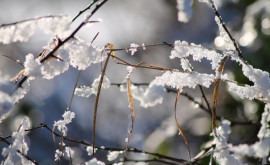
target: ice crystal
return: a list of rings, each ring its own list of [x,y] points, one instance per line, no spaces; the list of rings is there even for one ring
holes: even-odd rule
[[[70,65],[80,70],[84,70],[92,64],[98,63],[104,60],[105,59],[104,56],[101,55],[101,49],[96,48],[96,47],[89,43],[77,39],[69,41],[67,44],[65,44],[64,48],[69,55]]]
[[[131,85],[131,92],[134,99],[139,101],[141,106],[145,108],[152,107],[158,104],[161,104],[163,100],[163,96],[165,92],[165,90],[163,87],[163,86],[155,84],[156,83],[150,83],[148,87],[145,88],[140,86],[136,86],[132,84]],[[127,89],[126,85],[121,85],[120,87],[120,91],[125,92],[127,91]]]
[[[13,140],[12,144],[10,144],[8,148],[4,148],[2,151],[2,155],[7,158],[2,162],[4,165],[15,164],[16,160],[18,160],[18,159],[22,162],[19,164],[27,164],[32,165],[33,163],[26,159],[23,155],[16,151],[18,151],[18,150],[26,156],[29,149],[27,144],[25,141],[25,136],[26,132],[25,130],[30,128],[30,121],[28,117],[24,117],[21,122],[20,126],[17,132],[13,132],[12,136]]]
[[[85,163],[85,165],[105,165],[105,163],[96,159],[97,158],[94,158]]]
[[[172,59],[177,58],[181,58],[179,59],[185,58],[191,56],[194,61],[199,61],[199,62],[204,58],[210,61],[212,66],[212,69],[215,70],[219,67],[219,63],[223,57],[223,55],[213,50],[208,49],[203,47],[200,45],[192,44],[194,43],[189,44],[189,43],[185,41],[181,41],[177,40],[174,44],[174,48],[171,52],[170,58]]]
[[[134,56],[135,52],[137,52],[137,48],[140,46],[134,43],[133,42],[130,46],[130,48],[128,49],[131,53],[132,56],[133,54]]]
[[[65,111],[65,113],[61,116],[65,119],[61,120],[60,120],[56,122],[54,122],[54,127],[58,127],[57,128],[61,133],[62,131],[63,136],[66,136],[67,134],[68,128],[65,126],[70,123],[71,123],[72,119],[75,118],[75,113],[70,111]]]
[[[156,84],[165,86],[165,85],[178,89],[184,87],[194,88],[198,85],[200,85],[204,86],[208,88],[212,83],[215,80],[215,76],[211,74],[204,74],[196,72],[189,73],[177,72],[166,71],[163,75],[156,77],[153,82]]]
[[[25,63],[24,64],[25,68],[25,72],[24,72],[27,76],[35,77],[39,76],[37,77],[41,77],[41,64],[38,59],[35,58],[33,54],[28,54],[26,57]]]
[[[0,29],[0,42],[2,42],[4,44],[8,44],[12,42],[18,42],[16,41],[23,42],[28,41],[30,37],[34,34],[35,22],[33,21],[27,21],[29,22],[25,22],[11,25],[2,27]]]
[[[89,97],[93,94],[96,95],[97,93],[98,86],[99,84],[101,74],[99,77],[95,79],[90,87],[88,86],[81,86],[75,89],[75,95],[83,97]],[[104,76],[102,84],[102,88],[104,88],[105,89],[110,87],[110,82],[108,78],[106,77],[108,76]]]

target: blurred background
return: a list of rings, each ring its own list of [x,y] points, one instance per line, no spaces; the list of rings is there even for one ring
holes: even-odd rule
[[[224,45],[218,36],[219,34],[212,9],[205,4],[195,1],[191,4],[192,16],[188,23],[177,22],[176,0],[110,0],[99,10],[91,20],[103,19],[103,22],[86,26],[78,33],[78,37],[90,42],[98,31],[99,35],[94,43],[101,47],[107,43],[112,43],[115,48],[127,48],[132,43],[148,45],[165,42],[172,43],[176,40],[180,40],[222,50]],[[270,50],[270,5],[268,0],[218,0],[217,3],[220,14],[239,44],[245,59],[255,67],[270,72],[269,62]],[[0,126],[0,133],[2,137],[8,136],[19,127],[18,121],[25,115],[29,116],[33,127],[43,123],[52,128],[55,121],[62,119],[62,115],[67,108],[78,73],[78,71],[71,66],[69,70],[52,80],[36,79],[32,82],[31,89],[23,99],[13,107],[9,116]],[[189,156],[183,140],[178,134],[173,115],[174,109],[174,104],[176,93],[166,92],[163,99],[163,103],[154,107],[144,108],[140,107],[138,101],[134,100],[135,118],[134,130],[130,142],[130,147],[134,147],[148,151],[188,160]],[[98,111],[96,134],[96,145],[101,146],[125,148],[125,138],[127,138],[130,125],[129,110],[127,94],[120,91],[118,86],[112,86],[107,89],[102,89]],[[220,87],[220,94],[218,98],[218,115],[236,121],[251,121],[258,124],[238,125],[233,125],[229,142],[233,144],[248,143],[254,143],[257,139],[257,134],[259,127],[260,115],[263,110],[263,104],[256,101],[242,100],[229,94],[226,90],[226,83],[222,83]],[[31,18],[48,15],[68,15],[71,19],[92,2],[91,0],[60,0],[56,1],[48,0],[0,0],[0,24],[10,23]],[[198,154],[204,144],[211,139],[211,123],[210,116],[184,97],[180,95],[178,105],[178,118],[180,125],[183,130],[190,145],[192,157]],[[75,119],[68,127],[68,136],[75,139],[91,142],[92,136],[92,124],[95,96],[84,98],[75,96],[70,110],[76,113]],[[117,56],[133,64],[143,61],[158,66],[181,69],[179,59],[170,60],[169,56],[172,48],[167,46],[148,47],[145,51],[140,49],[132,56],[125,51],[115,52]],[[53,164],[54,156],[54,150],[60,146],[54,143],[50,132],[44,129],[29,132],[27,142],[30,148],[28,156],[34,159],[41,164]],[[15,58],[23,62],[28,53],[38,55],[53,36],[45,35],[38,27],[28,42],[21,43],[17,42],[6,45],[0,44],[0,54]],[[127,71],[125,66],[117,65],[110,60],[106,74],[112,83],[121,83],[125,79]],[[163,72],[158,71],[138,69],[131,75],[131,81],[138,83],[148,83]],[[78,85],[91,85],[94,79],[101,74],[101,64],[91,65],[92,66],[82,72]],[[1,73],[12,77],[23,68],[10,59],[0,56],[0,69]],[[225,67],[225,72],[240,83],[250,83],[241,73],[241,67],[237,64],[228,61]],[[67,142],[65,143],[76,151],[73,163],[80,163],[90,159],[85,150],[85,146]],[[209,61],[204,60],[196,65],[195,71],[212,73]],[[198,101],[204,104],[199,88],[191,89],[184,88],[184,92],[188,93]],[[213,85],[208,89],[204,89],[210,104],[212,101]],[[84,14],[71,24],[71,28],[75,28],[84,18]],[[106,152],[98,152],[98,159],[105,160]],[[6,144],[0,143],[1,152]],[[248,162],[256,162],[256,160],[249,159]],[[132,155],[137,157],[142,155]]]

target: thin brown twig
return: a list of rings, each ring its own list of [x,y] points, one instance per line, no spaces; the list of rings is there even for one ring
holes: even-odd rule
[[[68,110],[69,112],[71,105],[74,95],[75,91],[78,83],[81,72],[81,70],[79,70],[75,84],[73,89],[71,98],[70,99],[69,104],[67,108],[67,112]]]
[[[217,9],[214,2],[212,1],[214,0],[210,0],[211,6],[215,14],[218,18],[220,22],[221,23],[223,28],[229,37],[231,41],[232,41],[235,48],[238,53],[239,56],[241,60],[245,63],[247,63],[244,60],[242,53],[237,43],[236,44],[236,40],[235,40],[226,26]]]
[[[93,0],[93,2],[88,6],[84,9],[80,11],[79,12],[72,20],[73,23],[81,14],[82,14],[91,8],[95,3],[99,1],[100,0]]]
[[[102,71],[100,78],[98,87],[97,92],[95,103],[94,109],[93,124],[92,138],[93,148],[92,146],[93,154],[94,156],[95,150],[95,138],[96,122],[97,114],[99,99],[101,89],[104,76],[105,76],[105,73],[109,59],[110,59],[110,55],[112,51],[110,51],[107,55],[107,57],[103,68]]]
[[[181,163],[190,163],[189,161],[182,159],[172,157],[157,153],[154,153],[142,150],[135,148],[124,149],[120,148],[104,147],[105,146],[100,147],[96,146],[95,148],[100,150],[109,151],[124,151],[128,152],[145,154],[157,157],[158,159],[162,159],[171,161]],[[34,131],[39,129],[44,128],[55,135],[56,137],[61,138],[61,134],[59,134],[55,132],[45,124],[41,123],[40,125],[30,129],[27,129],[24,131],[29,132]],[[91,144],[86,142],[82,140],[78,140],[71,138],[67,136],[62,136],[63,139],[67,141],[75,143],[80,144],[87,146],[92,146]],[[11,137],[11,134],[10,136],[4,137],[0,137],[0,141],[6,140],[7,139]]]
[[[63,40],[58,39],[58,43],[54,48],[53,50],[49,52],[47,56],[45,56],[42,60],[41,58],[40,63],[43,63],[44,62],[51,57],[53,57],[55,52],[62,46],[71,39],[74,38],[74,37],[77,33],[84,25],[88,23],[87,20],[88,20],[97,12],[99,8],[105,4],[108,0],[103,0],[103,1],[96,5],[96,6],[88,16],[86,21],[81,22],[73,32],[66,38],[62,41]],[[28,77],[26,76],[24,76],[20,81],[17,86],[16,90],[20,87],[21,87],[23,83],[27,80]]]
[[[12,57],[7,56],[5,55],[1,55],[12,60],[24,67],[24,64],[20,61],[19,60]]]
[[[184,134],[184,133],[180,127],[179,123],[178,123],[176,111],[177,109],[178,98],[181,92],[181,88],[180,87],[177,91],[175,102],[174,109],[174,115],[177,128],[183,139],[185,143],[186,147],[187,148],[190,160],[191,161],[191,154],[188,142]],[[192,165],[192,164],[190,161],[190,165]]]
[[[205,106],[201,103],[195,100],[196,99],[187,93],[183,92],[181,92],[180,95],[186,98],[195,104],[197,104],[201,110],[205,111],[207,113],[211,116],[212,111],[209,111],[209,108]],[[239,121],[228,119],[227,120],[231,120],[231,125],[259,125],[255,123],[254,123],[251,121]],[[137,83],[131,82],[133,85],[138,86],[147,86],[150,84],[148,83]],[[166,91],[169,92],[177,93],[177,90],[167,87],[165,87]],[[127,83],[111,83],[111,85],[116,85],[114,86],[121,87],[119,86],[124,85]],[[216,119],[219,120],[223,119],[222,118],[227,119],[226,118],[222,117],[219,117],[221,116],[216,115]]]
[[[42,16],[34,18],[27,19],[11,23],[4,24],[0,25],[0,28],[7,26],[15,25],[18,24],[27,22],[32,21],[33,21],[45,18],[52,18],[59,17],[63,17],[65,16],[53,15],[50,15],[46,16]]]

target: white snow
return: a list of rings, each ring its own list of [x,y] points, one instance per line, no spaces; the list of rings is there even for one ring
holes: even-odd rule
[[[57,128],[61,133],[62,131],[63,136],[66,136],[67,134],[68,128],[65,126],[70,123],[71,123],[72,119],[75,118],[75,113],[70,111],[65,111],[65,113],[61,116],[65,119],[61,120],[59,120],[54,122],[54,127],[58,127]]]
[[[75,95],[83,97],[89,97],[93,94],[96,95],[97,93],[98,86],[99,84],[101,74],[99,77],[95,79],[90,87],[88,86],[82,86],[75,89]],[[110,82],[108,78],[104,74],[104,76],[102,84],[102,88],[104,88],[105,89],[110,87]]]
[[[163,75],[156,77],[153,81],[155,84],[164,86],[166,85],[171,87],[177,89],[184,87],[194,88],[198,85],[200,85],[204,86],[208,88],[214,81],[215,80],[215,76],[212,74],[204,74],[196,72],[189,73],[177,72],[166,71]]]

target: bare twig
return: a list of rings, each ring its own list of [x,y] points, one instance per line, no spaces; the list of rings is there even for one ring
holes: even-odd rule
[[[15,25],[18,24],[27,22],[32,21],[33,21],[45,18],[52,18],[59,17],[63,17],[65,16],[53,15],[47,15],[49,16],[44,16],[33,18],[28,19],[15,22],[11,23],[4,24],[0,25],[0,28],[7,26]]]
[[[67,112],[68,110],[69,112],[71,105],[74,95],[75,91],[78,83],[81,72],[81,70],[79,70],[78,74],[75,85],[73,89],[71,98],[69,102],[69,104],[67,108]]]
[[[77,34],[77,33],[84,25],[88,23],[87,20],[89,20],[98,10],[101,6],[105,4],[108,0],[103,0],[103,1],[96,5],[96,6],[93,10],[88,16],[86,20],[80,23],[74,31],[66,38],[62,41],[63,40],[58,39],[58,43],[51,52],[49,52],[47,56],[46,56],[42,59],[39,61],[42,63],[44,62],[51,57],[53,57],[55,52],[68,41],[73,38],[74,38],[75,34]],[[17,86],[16,91],[17,89],[17,88],[21,87],[23,83],[27,80],[28,77],[26,76],[24,76],[20,81]]]
[[[93,154],[94,156],[95,148],[95,134],[96,124],[97,112],[99,100],[100,93],[102,85],[103,79],[105,75],[105,73],[109,59],[110,59],[110,55],[112,51],[110,51],[107,55],[107,57],[103,68],[102,71],[100,78],[98,87],[97,92],[95,103],[94,111],[93,122],[92,140],[93,145],[92,150],[93,148]]]
[[[190,160],[191,161],[191,154],[190,150],[189,145],[185,136],[184,133],[180,127],[180,126],[178,122],[176,112],[177,108],[177,104],[179,95],[181,93],[181,89],[180,87],[177,91],[175,102],[174,109],[174,115],[177,128],[183,139],[187,148]],[[192,164],[191,162],[189,163]]]
[[[95,3],[99,1],[100,0],[93,0],[93,2],[88,6],[84,9],[80,11],[79,12],[72,20],[73,23],[81,14],[82,14],[91,8]]]
[[[221,23],[223,28],[228,35],[231,41],[232,41],[235,48],[238,53],[238,54],[242,61],[246,63],[244,60],[243,56],[240,49],[239,48],[238,43],[237,45],[236,41],[231,34],[226,26],[219,13],[213,1],[214,0],[210,0],[211,6],[215,14],[218,18],[220,22]]]
[[[190,163],[189,161],[182,159],[172,157],[157,153],[154,153],[142,150],[135,148],[124,149],[122,148],[117,148],[105,147],[101,146],[103,147],[94,147],[97,149],[107,151],[124,151],[134,153],[140,153],[150,155],[155,157],[159,159],[162,159],[171,161],[179,163]],[[36,130],[40,130],[38,129],[44,128],[46,129],[57,137],[60,138],[64,138],[62,139],[64,140],[78,144],[81,144],[87,146],[92,146],[91,144],[86,142],[82,140],[78,140],[70,138],[71,137],[63,136],[61,137],[61,134],[59,134],[55,132],[45,124],[41,123],[40,125],[30,129],[25,130],[26,132],[30,132]],[[10,136],[4,137],[0,137],[0,141],[7,140],[5,139],[11,138],[11,134]]]

